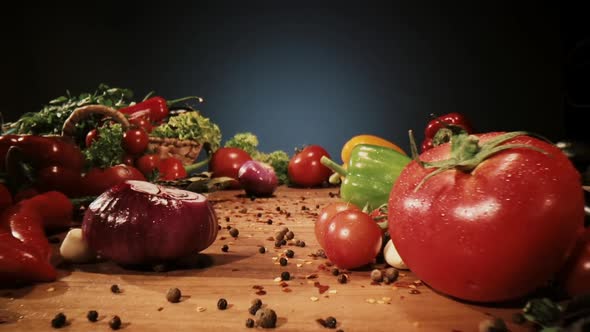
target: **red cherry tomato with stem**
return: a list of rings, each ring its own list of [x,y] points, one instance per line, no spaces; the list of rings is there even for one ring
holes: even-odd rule
[[[161,160],[158,166],[159,175],[159,179],[169,181],[185,178],[187,174],[182,161],[177,158],[169,157]]]
[[[144,130],[139,128],[129,129],[123,134],[122,146],[126,152],[132,155],[138,155],[142,153],[147,149],[149,141],[148,134]]]
[[[158,170],[161,161],[159,156],[156,154],[146,154],[137,159],[136,163],[136,167],[148,178],[152,177],[154,175],[154,171]]]
[[[330,157],[327,151],[319,145],[311,145],[306,147],[300,152],[294,155],[290,160],[288,166],[288,174],[289,178],[293,184],[303,187],[313,187],[318,186],[327,181],[332,173],[330,169],[319,162],[322,156]]]
[[[87,148],[91,146],[93,142],[97,140],[99,134],[97,128],[90,130],[87,134],[85,138],[85,145]]]

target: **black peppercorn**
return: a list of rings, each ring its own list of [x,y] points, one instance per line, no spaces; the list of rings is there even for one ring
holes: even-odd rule
[[[280,241],[276,240],[274,245],[276,248],[280,248],[282,245],[282,241]]]
[[[332,275],[337,276],[341,273],[340,272],[338,268],[333,268],[331,271]]]
[[[325,319],[325,327],[332,329],[336,328],[337,322],[336,318],[330,316]]]
[[[276,211],[281,211],[281,207],[279,206],[277,206],[276,209]]]
[[[286,245],[287,244],[287,240],[286,239],[282,239],[284,240],[281,240],[281,245]]]
[[[264,254],[266,252],[266,248],[264,247],[259,247],[258,251],[260,252],[258,253]]]
[[[259,218],[262,217],[262,213],[257,213],[257,217]]]
[[[223,310],[227,309],[228,303],[226,299],[222,298],[221,297],[218,301],[217,306],[219,310]]]
[[[252,305],[248,310],[251,315],[255,315],[257,311],[261,308],[260,306]]]
[[[238,237],[239,233],[239,230],[235,228],[231,228],[229,231],[230,236],[234,237],[234,238]]]
[[[382,271],[378,269],[374,269],[373,271],[372,269],[370,276],[371,280],[375,282],[379,282],[383,281],[383,273]]]
[[[223,253],[224,252],[228,252],[229,250],[229,246],[226,244],[224,244],[221,249]]]
[[[253,328],[255,324],[254,320],[252,318],[248,318],[246,321],[246,324],[245,324],[247,328]]]
[[[250,200],[253,201],[257,200],[256,199],[256,196],[250,196]]]
[[[342,284],[343,284],[347,283],[348,279],[347,275],[345,274],[341,274],[337,277],[337,281]]]
[[[109,322],[109,324],[110,328],[114,330],[118,330],[121,326],[121,321],[120,317],[115,315]]]
[[[169,302],[173,303],[177,303],[180,301],[181,297],[181,291],[177,288],[170,288],[167,293],[166,298]]]
[[[98,319],[98,312],[94,310],[89,310],[87,314],[87,319],[91,322],[96,322]]]
[[[225,219],[226,222],[229,222],[230,221],[230,217],[228,216],[226,216]]]
[[[288,240],[292,240],[294,237],[294,232],[290,231],[289,231],[285,234],[285,238]]]
[[[285,281],[290,280],[290,273],[287,271],[283,271],[281,274],[281,280]]]
[[[393,268],[386,268],[384,274],[384,278],[387,283],[391,283],[396,281],[399,275],[399,271],[397,269]]]
[[[262,300],[261,300],[257,298],[251,301],[252,306],[262,307]]]
[[[275,240],[278,241],[282,241],[284,238],[285,234],[281,232],[277,232],[275,235]]]
[[[257,320],[256,318],[257,325],[263,328],[275,328],[276,326],[277,316],[275,311],[271,309],[265,308],[267,309],[262,309],[257,311],[256,316]]]
[[[280,265],[282,266],[286,266],[288,262],[286,258],[282,257],[281,257],[279,261]]]
[[[273,224],[273,220],[272,219],[268,219],[267,222],[268,225],[272,225]]]
[[[110,289],[111,292],[115,294],[121,293],[121,291],[118,285],[117,284],[113,284]]]
[[[54,328],[60,328],[66,325],[67,318],[66,317],[63,313],[59,312],[61,313],[56,314],[54,318],[51,321],[51,326]]]
[[[291,258],[295,257],[294,256],[294,251],[290,249],[287,249],[285,253],[286,257]]]

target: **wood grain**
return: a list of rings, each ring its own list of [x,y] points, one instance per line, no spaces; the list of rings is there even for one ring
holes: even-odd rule
[[[391,285],[372,285],[369,277],[370,269],[349,272],[350,281],[341,285],[325,266],[326,259],[311,257],[319,248],[314,236],[313,225],[317,214],[325,204],[338,200],[336,188],[314,189],[297,189],[280,187],[275,197],[252,200],[242,195],[240,191],[224,191],[211,194],[209,198],[214,204],[222,229],[213,245],[195,258],[192,267],[164,272],[157,272],[124,268],[110,262],[80,265],[60,265],[60,276],[57,282],[40,284],[25,288],[0,290],[0,331],[53,331],[49,323],[55,314],[62,311],[68,318],[68,324],[62,331],[109,331],[108,322],[114,314],[120,316],[123,322],[122,331],[248,331],[245,325],[251,300],[259,297],[266,306],[275,310],[278,316],[277,331],[325,331],[317,319],[333,316],[339,321],[337,328],[348,331],[477,331],[480,321],[492,317],[504,318],[512,332],[527,329],[511,323],[511,316],[522,308],[522,303],[500,306],[486,306],[460,302],[438,294],[425,285],[417,285],[418,294],[410,294],[412,289]],[[295,238],[306,242],[306,247],[296,247],[292,243],[277,250],[270,239],[280,228],[286,226],[295,233]],[[178,287],[183,295],[181,302],[172,304],[166,300],[166,293],[170,287]],[[292,249],[296,254],[285,267],[279,265],[277,258],[287,249]],[[284,288],[275,280],[284,271],[289,271],[292,277]],[[93,323],[86,321],[87,310],[98,310],[100,321]],[[410,272],[403,272],[399,280],[409,285],[418,279]],[[226,298],[230,306],[225,310],[217,310],[217,300]],[[232,238],[225,227],[230,225],[239,229],[239,237]],[[123,291],[119,294],[112,294],[109,287],[115,283]],[[321,295],[315,281],[330,288]],[[261,286],[267,294],[257,296],[255,286]],[[225,254],[220,248],[226,243],[230,250]],[[261,245],[269,250],[262,255],[258,250]],[[318,278],[307,279],[316,273]]]

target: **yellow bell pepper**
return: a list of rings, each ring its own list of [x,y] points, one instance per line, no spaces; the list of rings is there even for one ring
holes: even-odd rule
[[[341,154],[341,158],[344,165],[348,165],[349,159],[350,161],[351,152],[356,145],[361,144],[366,144],[387,147],[401,153],[401,154],[406,155],[405,151],[395,144],[389,141],[384,139],[377,136],[366,134],[361,134],[353,137],[345,143],[342,149]]]

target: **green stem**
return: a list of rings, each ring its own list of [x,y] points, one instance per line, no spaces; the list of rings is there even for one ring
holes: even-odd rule
[[[143,98],[142,102],[145,101],[154,95],[155,91],[151,91]]]
[[[383,230],[387,230],[388,228],[388,222],[387,220],[382,222],[377,222],[376,224]]]
[[[185,170],[187,174],[190,174],[194,172],[208,164],[210,160],[211,159],[207,158],[197,163],[194,163],[190,165],[185,166]]]
[[[197,101],[201,103],[205,100],[201,97],[195,96],[187,96],[189,97],[185,97],[173,100],[167,100],[166,104],[168,105],[166,106],[171,106],[180,102],[192,99],[197,99]]]
[[[416,142],[413,134],[413,130],[410,129],[408,132],[410,142],[411,154],[412,159],[417,162],[420,166],[424,167],[424,163],[419,159],[419,154]]]
[[[342,176],[347,176],[347,172],[346,169],[325,156],[322,156],[320,160],[321,163],[328,168]]]

